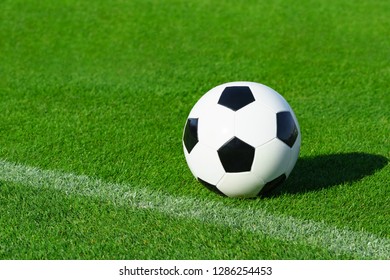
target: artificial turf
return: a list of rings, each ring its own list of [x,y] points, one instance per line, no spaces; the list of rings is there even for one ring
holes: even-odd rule
[[[259,207],[275,214],[295,217],[304,220],[322,221],[333,226],[372,233],[380,237],[390,239],[389,133],[390,97],[388,86],[390,67],[388,63],[390,44],[390,4],[386,1],[243,1],[121,1],[32,0],[26,1],[3,1],[0,10],[0,159],[42,168],[92,176],[106,181],[127,183],[137,188],[161,191],[173,196],[202,197],[236,207]],[[354,258],[303,244],[297,244],[242,230],[235,230],[173,217],[151,211],[129,209],[91,198],[72,196],[48,189],[36,190],[14,183],[0,182],[0,259],[78,258],[166,259],[217,258],[307,259]],[[285,184],[270,197],[253,200],[240,200],[223,198],[211,193],[194,180],[185,163],[181,141],[182,131],[189,111],[202,94],[218,84],[236,80],[247,80],[263,83],[275,89],[287,99],[298,117],[302,134],[301,156],[293,172]]]

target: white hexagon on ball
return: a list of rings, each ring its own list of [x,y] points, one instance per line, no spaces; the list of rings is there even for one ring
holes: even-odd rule
[[[287,101],[278,93],[272,89],[262,84],[250,82],[231,82],[215,87],[202,96],[192,109],[185,124],[183,135],[183,147],[186,160],[189,167],[196,179],[209,189],[219,194],[231,197],[255,197],[271,191],[286,180],[294,167],[299,155],[301,140],[300,128],[296,116]]]

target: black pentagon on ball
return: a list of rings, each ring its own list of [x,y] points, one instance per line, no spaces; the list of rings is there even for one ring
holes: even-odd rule
[[[198,142],[198,118],[188,118],[185,127],[184,131],[183,140],[185,146],[189,154],[191,152],[194,147]]]
[[[266,183],[259,193],[258,196],[265,196],[270,195],[270,193],[276,189],[281,185],[282,185],[287,178],[285,174],[283,174],[281,175],[267,183]]]
[[[228,108],[234,111],[236,111],[255,101],[255,99],[249,87],[247,86],[229,86],[231,87],[226,87],[222,93],[218,102],[218,104],[219,104]]]
[[[291,148],[294,144],[298,136],[298,129],[296,124],[291,114],[292,113],[288,111],[285,111],[277,113],[277,138],[284,142],[286,144]]]
[[[243,172],[250,171],[253,163],[255,152],[255,148],[236,137],[232,138],[217,150],[221,162],[226,172],[231,172],[229,173],[238,172]]]
[[[211,191],[220,195],[224,196],[226,195],[222,193],[216,186],[209,183],[199,178],[197,178],[199,182],[205,186],[205,187]]]

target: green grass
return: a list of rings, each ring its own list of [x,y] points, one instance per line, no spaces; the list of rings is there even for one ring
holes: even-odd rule
[[[91,176],[105,181],[125,183],[138,188],[160,191],[169,195],[204,199],[243,209],[262,208],[273,214],[320,222],[358,232],[365,231],[390,240],[390,181],[388,160],[390,156],[390,94],[389,90],[390,8],[388,1],[243,1],[140,1],[75,1],[31,1],[3,1],[0,5],[0,159],[41,168]],[[309,259],[354,258],[348,255],[337,255],[329,250],[277,239],[257,233],[172,216],[152,210],[142,210],[118,205],[97,198],[72,195],[48,189],[35,189],[15,183],[0,181],[0,259],[74,259],[197,259],[242,258],[259,259]],[[271,197],[253,200],[241,200],[222,198],[210,192],[195,181],[187,168],[181,146],[182,130],[189,111],[202,94],[216,85],[235,80],[256,81],[272,87],[287,99],[297,115],[302,131],[301,157],[286,184]]]
[[[195,227],[192,220],[175,218],[148,210],[136,210],[126,207],[119,207],[103,201],[84,197],[66,196],[62,193],[50,190],[34,190],[13,184],[2,185],[2,192],[1,203],[12,203],[15,207],[9,209],[13,214],[13,219],[9,221],[4,221],[4,217],[0,218],[0,222],[7,222],[7,227],[2,231],[3,238],[0,254],[8,258],[27,259],[61,259],[65,258],[80,259],[91,258],[106,259],[243,259],[274,258],[278,259],[311,258],[331,259],[333,255],[321,248],[313,248],[305,244],[299,243],[290,243],[259,234],[254,234],[244,230],[199,223]],[[346,254],[341,254],[339,258],[352,258]]]

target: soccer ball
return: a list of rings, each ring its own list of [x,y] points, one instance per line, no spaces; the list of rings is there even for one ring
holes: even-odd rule
[[[188,166],[196,179],[209,189],[219,194],[231,197],[255,197],[268,192],[285,181],[290,174],[298,158],[301,141],[301,134],[297,119],[293,111],[285,99],[274,90],[262,84],[251,82],[232,82],[217,86],[209,91],[199,99],[190,112],[185,125],[183,135],[183,149]]]

